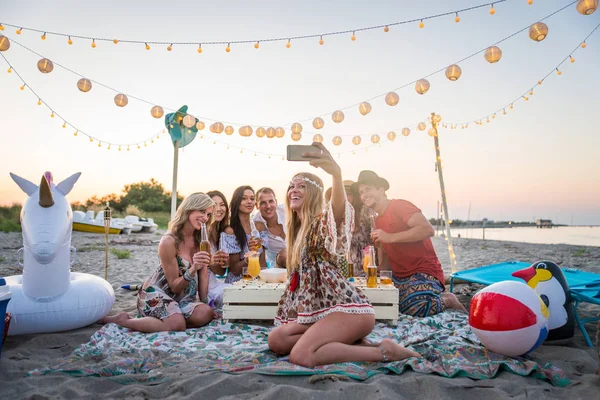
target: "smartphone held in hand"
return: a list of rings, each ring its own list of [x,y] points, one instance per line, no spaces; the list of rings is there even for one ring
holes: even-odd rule
[[[308,157],[303,157],[303,153],[314,153],[321,154],[321,149],[315,146],[311,145],[287,145],[287,161],[309,161],[312,159]]]

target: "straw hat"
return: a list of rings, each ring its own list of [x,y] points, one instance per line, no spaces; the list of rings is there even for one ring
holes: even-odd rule
[[[357,190],[360,184],[365,184],[383,188],[386,192],[389,188],[389,184],[387,180],[378,176],[374,171],[364,170],[359,173],[358,181],[351,186]]]

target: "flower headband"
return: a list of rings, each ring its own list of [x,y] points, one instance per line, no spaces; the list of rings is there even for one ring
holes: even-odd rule
[[[313,185],[318,188],[321,192],[323,191],[323,187],[315,181],[307,177],[299,175],[300,176],[296,176],[292,179],[301,179]],[[290,182],[290,185],[293,185],[293,182]]]

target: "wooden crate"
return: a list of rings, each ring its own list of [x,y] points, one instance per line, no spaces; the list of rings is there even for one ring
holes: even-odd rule
[[[256,283],[240,281],[224,288],[223,297],[223,319],[227,321],[240,319],[249,320],[274,320],[277,310],[277,305],[285,289],[286,283],[268,283],[260,281]],[[361,289],[369,299],[374,308],[376,319],[390,321],[396,325],[398,318],[398,301],[399,295],[398,290],[393,286],[382,286],[375,288],[367,288],[365,278],[356,278],[355,285]]]

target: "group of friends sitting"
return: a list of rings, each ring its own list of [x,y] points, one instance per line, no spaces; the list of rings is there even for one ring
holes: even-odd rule
[[[326,192],[321,178],[309,172],[297,173],[292,179],[286,192],[285,205],[279,204],[272,188],[262,188],[256,192],[249,186],[241,186],[235,190],[229,203],[221,192],[195,193],[185,197],[158,246],[160,264],[139,290],[137,299],[138,319],[126,313],[105,317],[103,323],[113,322],[140,332],[175,331],[202,327],[216,317],[215,311],[222,303],[223,288],[241,279],[243,268],[248,266],[248,253],[259,252],[261,268],[274,267],[288,268],[288,280],[274,320],[276,326],[268,336],[269,349],[278,354],[288,355],[291,363],[308,367],[340,362],[363,361],[395,361],[420,355],[387,338],[380,343],[371,343],[364,339],[373,330],[375,323],[374,311],[366,295],[348,280],[341,267],[343,263],[353,264],[355,277],[363,274],[363,247],[376,245],[379,269],[392,271],[393,283],[399,290],[399,312],[420,317],[430,316],[449,309],[466,311],[454,295],[445,292],[443,271],[430,239],[434,230],[419,208],[407,200],[387,199],[388,181],[372,171],[362,171],[355,182],[342,179],[341,169],[321,143],[312,143],[320,149],[320,153],[304,153],[310,165],[323,170],[332,177],[332,186]],[[202,226],[206,227],[211,251],[200,251]],[[255,228],[260,235],[252,234]]]

